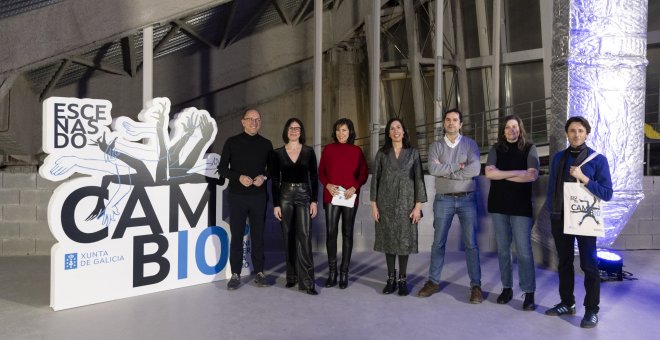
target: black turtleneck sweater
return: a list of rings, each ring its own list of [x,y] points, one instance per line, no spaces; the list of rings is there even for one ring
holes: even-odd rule
[[[218,169],[218,173],[229,180],[228,189],[230,193],[249,195],[262,194],[266,194],[266,183],[259,187],[253,185],[248,187],[243,186],[239,181],[240,175],[245,175],[254,178],[260,175],[269,177],[268,166],[273,149],[271,141],[258,134],[251,136],[244,132],[227,139],[224,145]]]

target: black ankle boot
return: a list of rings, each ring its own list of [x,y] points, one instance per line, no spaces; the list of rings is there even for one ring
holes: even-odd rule
[[[397,290],[396,271],[391,272],[388,273],[388,279],[386,283],[386,285],[383,289],[383,294],[391,294]]]
[[[528,311],[532,311],[536,309],[536,306],[534,296],[534,292],[530,292],[532,293],[525,293],[525,296],[523,304],[523,310]]]
[[[506,304],[512,299],[513,293],[512,288],[503,288],[502,293],[498,296],[497,300],[496,300],[498,304]]]
[[[398,286],[398,295],[401,296],[407,296],[409,293],[407,286],[406,276],[405,274],[401,274],[399,275]]]
[[[329,274],[327,279],[325,283],[325,287],[327,288],[334,287],[337,283],[337,275],[336,262],[334,263],[329,263]]]
[[[325,287],[327,288],[334,287],[337,283],[337,271],[335,270],[331,270],[325,283]]]
[[[339,275],[339,288],[342,289],[346,289],[348,284],[348,273],[344,271],[341,271]]]

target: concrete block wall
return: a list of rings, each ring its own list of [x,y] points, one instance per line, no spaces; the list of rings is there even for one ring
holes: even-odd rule
[[[624,250],[645,249],[660,249],[660,177],[656,176],[648,176],[643,178],[643,185],[645,197],[640,203],[633,215],[612,246],[612,249]]]
[[[25,172],[0,172],[0,254],[4,256],[25,255],[49,255],[51,247],[56,242],[48,227],[46,214],[48,203],[54,189],[59,184],[42,179],[36,172]]]
[[[42,179],[36,172],[22,173],[0,172],[0,256],[33,255],[49,255],[51,246],[56,242],[48,227],[46,213],[49,199],[53,191],[59,184]],[[617,250],[638,249],[660,249],[660,177],[644,177],[644,198],[612,248]],[[360,251],[368,251],[373,249],[374,237],[374,223],[370,215],[369,196],[369,180],[361,189],[360,204],[356,218],[354,236],[354,249]],[[482,177],[479,180],[478,212],[479,222],[478,244],[482,252],[492,252],[496,251],[492,222],[487,213],[486,204],[489,181]],[[429,252],[433,239],[433,213],[432,204],[435,193],[433,176],[425,176],[428,200],[423,209],[424,216],[419,225],[419,252]],[[279,252],[282,248],[282,237],[279,224],[272,215],[272,205],[267,206],[266,238],[266,250]],[[322,207],[322,197],[319,196],[319,212],[313,223],[313,251],[325,252],[326,233],[324,211]],[[459,221],[455,217],[449,234],[447,247],[449,251],[463,250]],[[536,207],[541,205],[543,195],[537,195]],[[224,216],[228,216],[227,203],[224,199]],[[341,250],[341,236],[338,237],[338,245]]]

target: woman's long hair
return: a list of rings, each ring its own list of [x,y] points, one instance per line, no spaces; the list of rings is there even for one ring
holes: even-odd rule
[[[382,148],[382,150],[385,154],[389,154],[390,151],[393,147],[393,143],[391,138],[389,135],[389,131],[393,122],[397,121],[401,124],[404,134],[402,141],[402,148],[406,149],[411,147],[407,130],[402,120],[398,118],[391,118],[387,123],[385,129],[385,142]]]
[[[511,120],[515,120],[518,124],[519,128],[519,136],[516,144],[519,150],[523,151],[532,143],[528,138],[524,125],[520,117],[516,115],[509,115],[504,118],[501,124],[500,132],[498,138],[498,144],[497,148],[501,151],[505,152],[508,151],[508,143],[505,135],[505,131],[507,122]]]

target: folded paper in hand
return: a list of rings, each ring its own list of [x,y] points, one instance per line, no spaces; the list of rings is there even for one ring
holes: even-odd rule
[[[345,193],[346,189],[340,186],[338,189],[339,193],[332,198],[331,204],[337,206],[343,206],[352,208],[355,204],[355,200],[357,196],[356,194],[353,194],[350,199],[346,199],[345,197]]]

